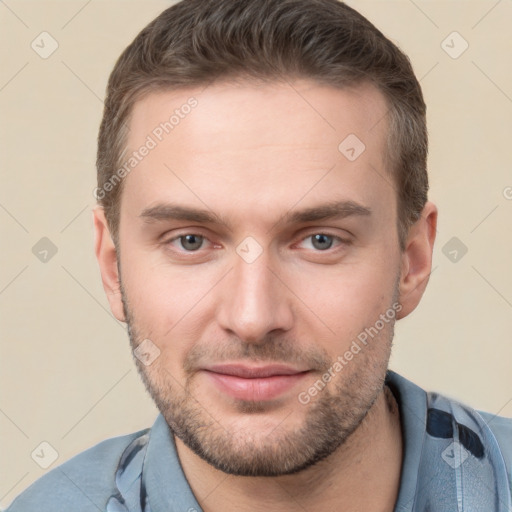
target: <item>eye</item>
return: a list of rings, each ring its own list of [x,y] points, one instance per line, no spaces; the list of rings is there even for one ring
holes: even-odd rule
[[[204,237],[200,235],[194,234],[188,234],[177,237],[170,243],[179,241],[180,247],[187,251],[196,251],[202,247],[204,241]]]
[[[314,249],[318,251],[326,251],[330,249],[334,246],[335,242],[341,243],[344,242],[340,238],[336,236],[323,233],[317,233],[307,237],[303,239],[301,243],[308,249]]]
[[[311,239],[313,247],[320,250],[326,250],[330,248],[333,244],[333,237],[329,235],[323,234],[319,233],[321,234],[318,234],[312,235]]]

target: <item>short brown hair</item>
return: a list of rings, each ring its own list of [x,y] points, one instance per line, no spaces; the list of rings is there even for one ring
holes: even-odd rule
[[[407,56],[364,17],[356,11],[338,0],[182,0],[164,11],[140,32],[119,58],[109,78],[105,107],[98,140],[97,167],[98,190],[111,190],[96,197],[104,210],[113,240],[118,241],[120,201],[123,183],[105,188],[119,167],[126,144],[127,126],[134,103],[150,92],[196,87],[223,79],[248,78],[268,81],[292,78],[305,78],[340,88],[367,82],[373,83],[385,96],[388,106],[388,136],[387,159],[397,196],[399,246],[403,251],[409,228],[419,217],[427,199],[428,181],[426,164],[428,148],[426,121],[426,108],[420,86]]]

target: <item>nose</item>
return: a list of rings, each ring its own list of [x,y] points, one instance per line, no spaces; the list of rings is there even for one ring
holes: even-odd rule
[[[278,271],[270,266],[271,262],[265,250],[255,261],[249,263],[235,253],[234,258],[234,266],[227,279],[223,281],[220,302],[217,308],[219,325],[225,330],[247,343],[262,343],[268,334],[274,331],[289,331],[293,324],[292,298],[287,289],[278,277]]]

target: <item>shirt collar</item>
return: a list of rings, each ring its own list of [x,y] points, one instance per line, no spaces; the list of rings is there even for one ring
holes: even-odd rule
[[[399,493],[394,512],[408,512],[413,510],[418,482],[418,474],[426,429],[427,407],[427,395],[425,391],[405,378],[389,370],[386,377],[386,383],[395,396],[399,407],[402,432],[403,448],[403,457]]]
[[[148,495],[151,512],[197,512],[201,510],[185,476],[178,456],[174,439],[169,427],[164,417],[160,414],[152,428],[143,469],[143,481]]]

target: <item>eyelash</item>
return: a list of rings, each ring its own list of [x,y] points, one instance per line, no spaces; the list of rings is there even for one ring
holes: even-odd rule
[[[331,253],[341,246],[347,246],[351,244],[350,240],[341,237],[328,232],[320,231],[318,232],[312,233],[300,239],[300,242],[304,242],[305,240],[313,238],[316,235],[323,235],[333,239],[333,245],[337,240],[337,244],[324,250],[316,249],[318,250],[313,249],[312,252],[320,254],[324,253],[327,254]],[[209,241],[207,237],[195,232],[186,232],[163,242],[164,246],[170,246],[174,242],[179,241],[189,235],[200,237],[205,241]],[[202,247],[194,251],[192,250],[187,250],[182,247],[176,251],[185,254],[200,254]]]

